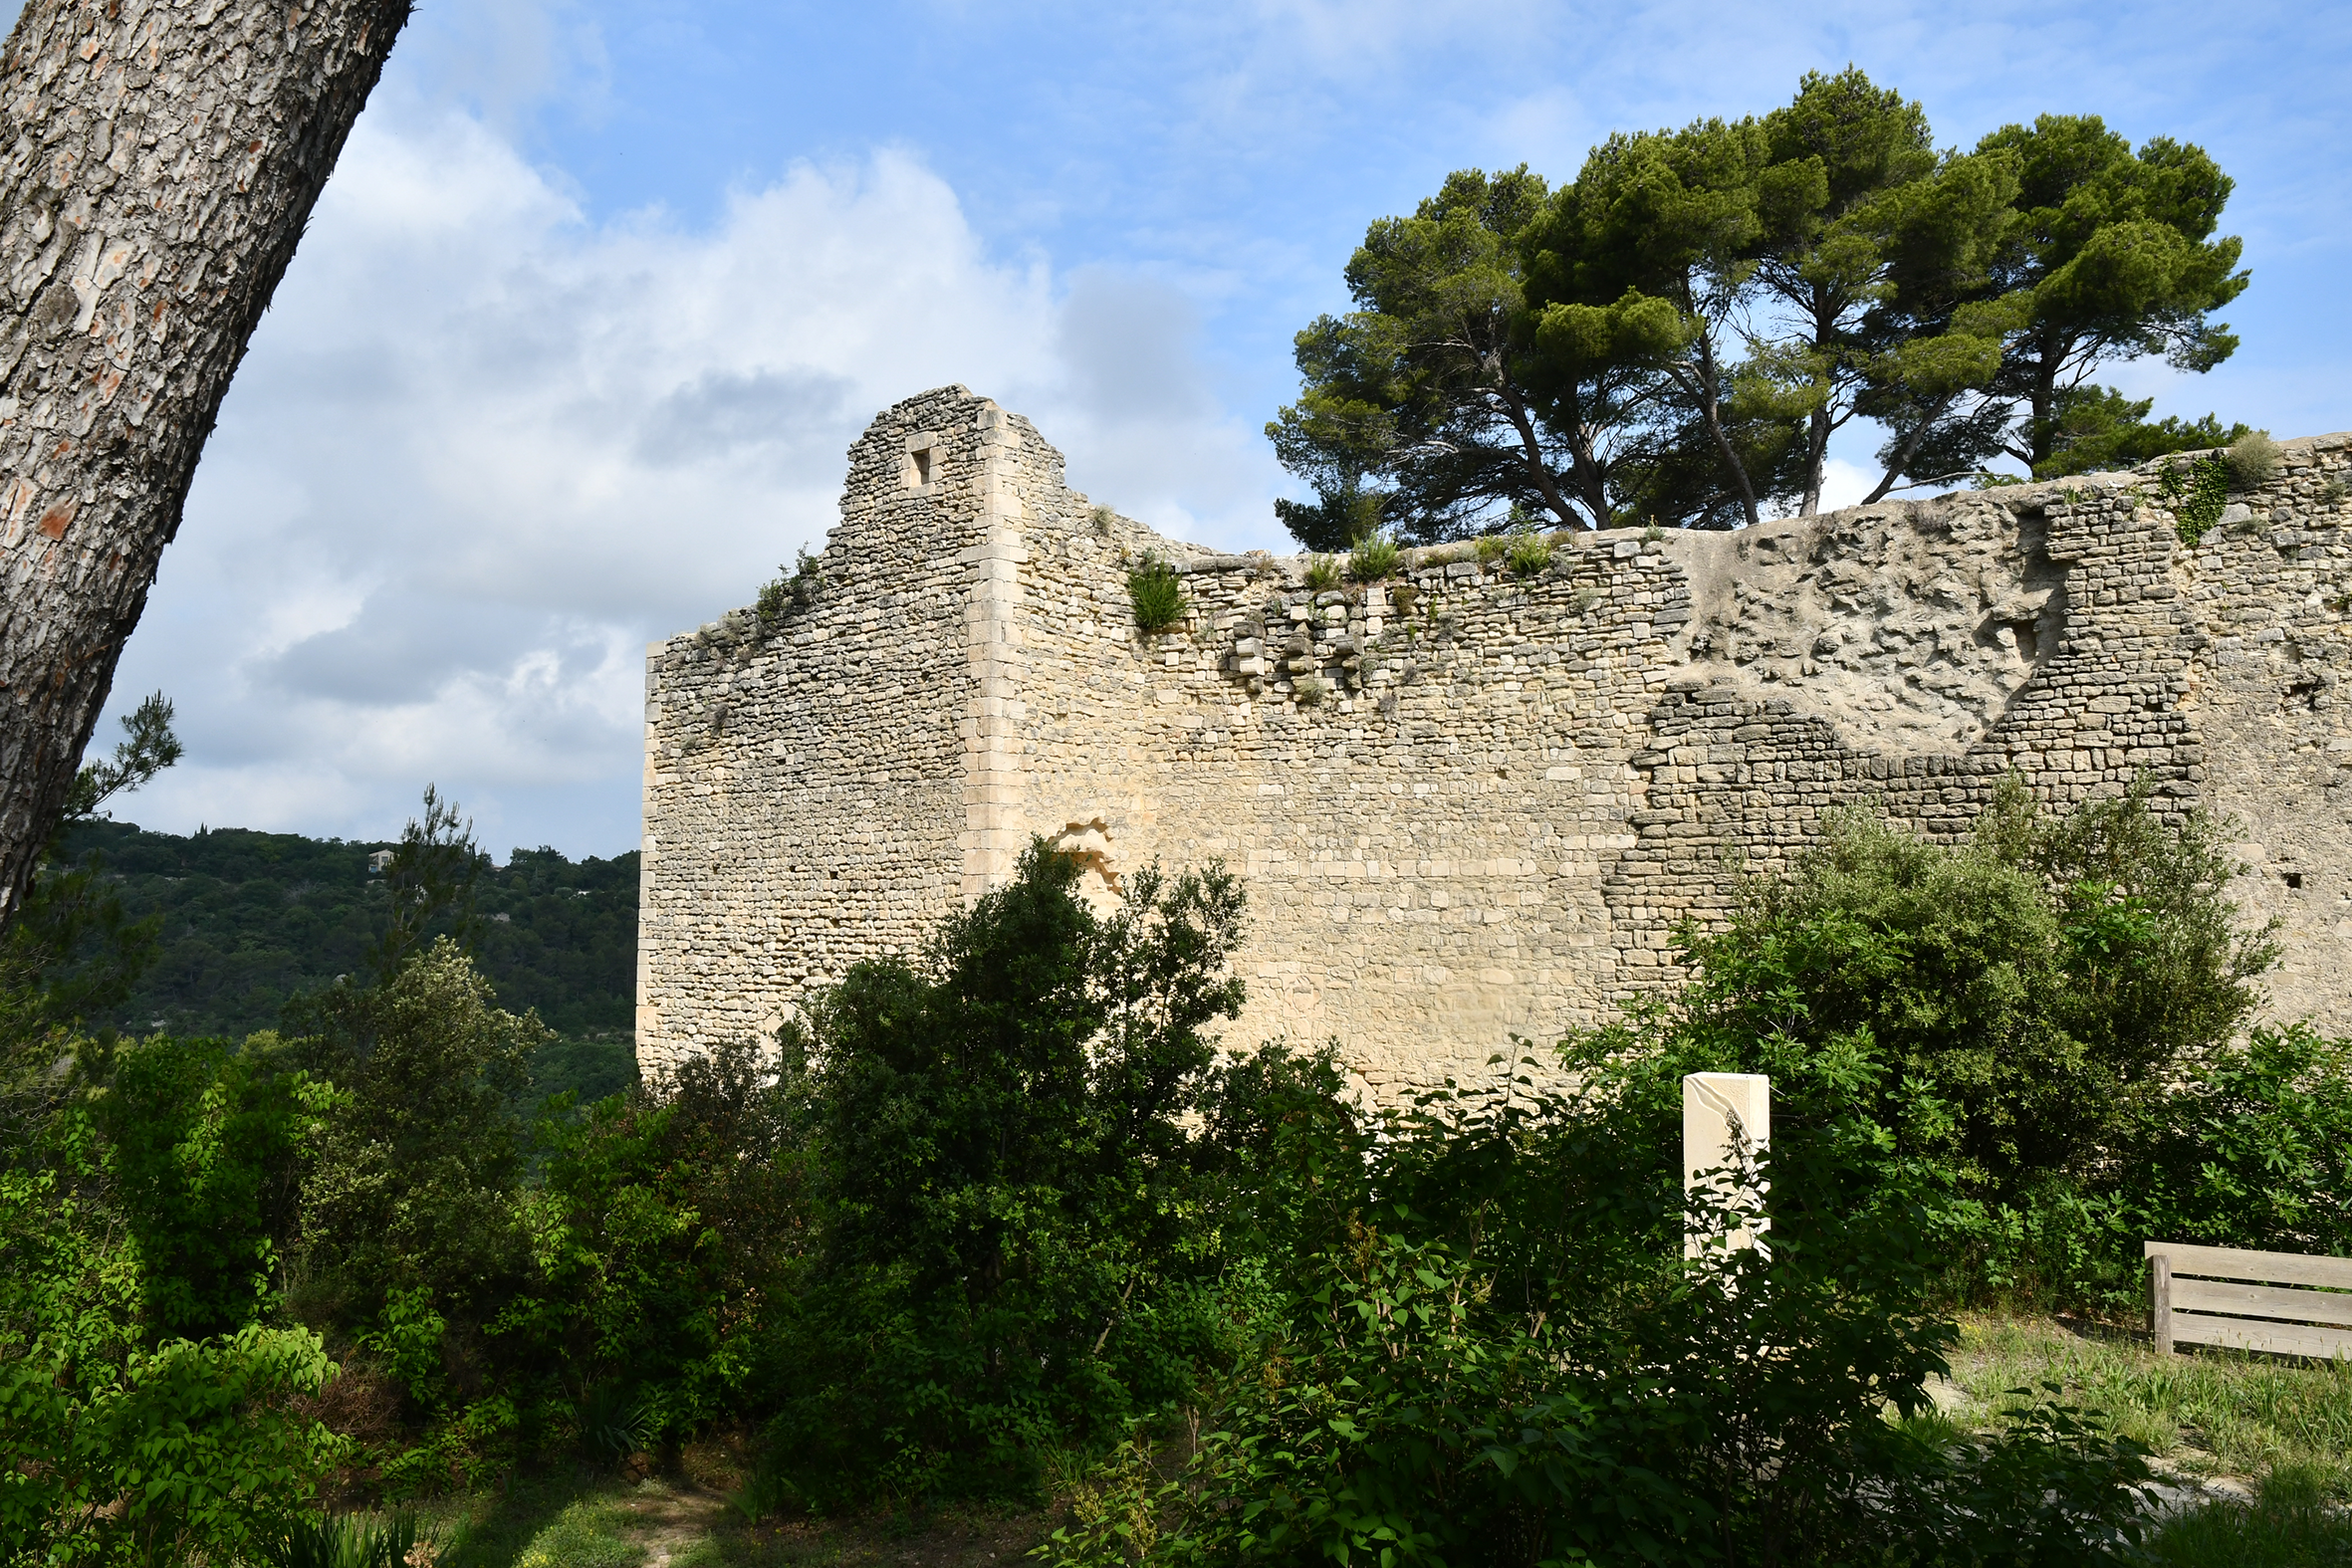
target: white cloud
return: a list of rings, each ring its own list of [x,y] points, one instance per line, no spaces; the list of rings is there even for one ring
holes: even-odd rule
[[[847,445],[875,410],[925,387],[959,380],[1029,415],[1070,456],[1072,484],[1171,531],[1231,545],[1268,543],[1277,470],[1253,432],[1224,418],[1196,363],[1197,311],[1170,285],[1094,270],[1059,284],[1044,260],[989,257],[949,188],[911,155],[885,149],[853,164],[797,166],[771,186],[737,192],[707,232],[689,232],[658,210],[599,226],[483,120],[446,110],[363,117],[237,380],[118,686],[117,711],[158,685],[178,701],[189,761],[126,804],[124,814],[172,829],[204,821],[371,836],[391,833],[428,779],[476,810],[490,843],[550,839],[576,851],[616,852],[635,838],[642,643],[746,601],[778,565],[830,528]]]

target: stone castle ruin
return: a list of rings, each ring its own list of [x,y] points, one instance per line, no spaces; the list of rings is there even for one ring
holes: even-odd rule
[[[1389,582],[1314,590],[1304,558],[1214,555],[1165,539],[1065,488],[1060,457],[1026,420],[957,385],[910,398],[881,414],[852,448],[839,526],[774,617],[743,609],[649,649],[636,1051],[648,1071],[723,1040],[761,1035],[859,958],[916,948],[941,916],[1005,878],[1034,834],[1079,855],[1096,898],[1135,866],[1224,860],[1250,893],[1249,1007],[1230,1039],[1332,1039],[1375,1093],[1483,1067],[1515,1034],[1549,1039],[1669,977],[1676,926],[1726,907],[1732,860],[1783,866],[1832,806],[1860,804],[1939,837],[1962,832],[2008,772],[2058,805],[2148,781],[2171,811],[2204,804],[2236,817],[2247,914],[2285,922],[2270,1011],[2352,1030],[2352,435],[2287,442],[2278,474],[2187,547],[2156,469],[1858,508],[1730,534],[1609,532],[1560,537],[1544,568],[1522,575],[1463,549],[1412,552]],[[1149,637],[1135,630],[1126,575],[1148,554],[1172,562],[1188,602],[1181,628]]]

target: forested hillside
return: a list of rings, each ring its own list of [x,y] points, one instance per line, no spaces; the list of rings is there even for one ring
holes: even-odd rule
[[[62,857],[78,866],[96,859],[133,920],[161,914],[158,954],[134,994],[111,1015],[90,1020],[128,1031],[235,1037],[276,1025],[287,999],[365,971],[368,947],[384,924],[387,894],[368,857],[395,844],[334,840],[221,827],[186,836],[146,831],[131,823],[93,819],[70,830]],[[510,1010],[532,1008],[565,1039],[549,1047],[551,1057],[615,1058],[592,1076],[602,1093],[620,1085],[599,1080],[622,1071],[633,1003],[638,854],[574,862],[545,847],[515,850],[505,867],[483,867],[475,887],[479,966]],[[573,1077],[552,1059],[553,1077]]]

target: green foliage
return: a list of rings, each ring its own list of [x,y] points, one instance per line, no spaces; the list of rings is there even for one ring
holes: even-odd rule
[[[1349,574],[1355,581],[1369,584],[1397,574],[1402,562],[1402,554],[1393,540],[1376,536],[1360,542],[1349,555],[1347,565]]]
[[[2252,491],[2271,481],[2280,469],[2283,459],[2282,451],[2265,431],[2246,430],[2241,426],[2235,430],[2223,455],[2234,488],[2242,491]]]
[[[300,1163],[323,1134],[336,1103],[334,1091],[300,1071],[278,1072],[256,1055],[234,1053],[222,1042],[157,1038],[120,1048],[106,1087],[95,1099],[95,1123],[112,1145],[113,1192],[146,1284],[146,1316],[151,1334],[197,1338],[232,1332],[273,1313],[282,1251],[297,1232]]]
[[[802,548],[798,553],[795,566],[788,571],[780,565],[778,577],[763,585],[755,599],[755,611],[762,623],[772,625],[783,620],[795,609],[804,608],[813,603],[824,584],[821,560]]]
[[[2022,1302],[2135,1314],[2145,1305],[2141,1242],[2149,1238],[2327,1255],[2352,1255],[2352,1061],[2348,1046],[2300,1027],[2264,1028],[2172,1065],[2162,1088],[2136,1105],[2091,1158],[2050,1174],[1990,1215],[1978,1245],[1984,1282]]]
[[[109,760],[84,766],[79,772],[67,800],[66,819],[72,821],[96,815],[103,803],[118,793],[135,790],[172,766],[184,755],[184,748],[172,730],[173,705],[159,690],[143,699],[132,712],[121,720],[126,736]]]
[[[524,1125],[517,1103],[530,1085],[529,1060],[547,1032],[534,1016],[506,1013],[456,944],[444,936],[375,988],[335,987],[288,1010],[299,1036],[279,1047],[286,1057],[333,1081],[349,1098],[331,1123],[302,1192],[302,1231],[317,1293],[363,1317],[393,1306],[398,1291],[424,1290],[435,1307],[462,1323],[481,1323],[512,1288],[525,1256],[515,1198],[525,1169]],[[440,1403],[439,1389],[411,1387],[421,1404]]]
[[[2174,513],[2176,531],[2184,544],[2194,548],[2209,530],[2218,524],[2228,502],[2231,475],[2226,459],[2210,453],[2187,464],[2167,463],[2159,473],[2159,491]]]
[[[1310,556],[1303,574],[1304,585],[1312,591],[1325,591],[1338,587],[1343,579],[1343,564],[1340,560],[1328,555]]]
[[[470,951],[479,939],[479,919],[475,903],[475,885],[488,858],[474,841],[470,819],[461,820],[456,803],[441,801],[433,784],[424,789],[424,820],[410,819],[382,874],[388,912],[369,959],[378,979],[388,979],[429,936],[452,938]]]
[[[1824,1048],[1837,1039],[1868,1039],[1896,1065],[1877,1118],[1901,1148],[1946,1165],[1967,1196],[2010,1204],[2046,1174],[2076,1168],[2125,1132],[2176,1066],[2222,1047],[2257,1000],[2252,981],[2276,955],[2266,932],[2234,933],[2224,889],[2238,870],[2202,816],[2173,829],[2156,819],[2144,791],[2086,805],[2060,820],[2041,816],[2012,780],[1961,849],[1941,849],[1854,813],[1835,819],[1793,877],[1750,885],[1730,930],[1690,942],[1698,977],[1667,1008],[1636,1026],[1729,1059],[1749,1056],[1777,1033]]]
[[[98,1118],[72,1097],[55,1106],[29,1139],[10,1141],[0,1168],[0,1449],[11,1460],[0,1472],[0,1562],[229,1561],[304,1509],[345,1450],[289,1401],[315,1393],[332,1371],[316,1334],[246,1321],[232,1333],[195,1340],[154,1334],[203,1305],[206,1274],[249,1293],[237,1316],[251,1315],[250,1283],[235,1276],[257,1260],[240,1242],[254,1227],[231,1213],[231,1232],[209,1249],[181,1215],[155,1209],[176,1195],[138,1177],[158,1152],[151,1142],[130,1148],[129,1223],[112,1201],[116,1155]],[[219,1212],[253,1153],[202,1148],[188,1152],[195,1202]],[[231,1130],[217,1102],[185,1118],[215,1133]],[[147,1269],[194,1269],[193,1280]]]
[[[2234,184],[2203,150],[2159,135],[2135,150],[2096,116],[2041,115],[2029,126],[2007,125],[1983,138],[1978,151],[2011,161],[2020,186],[1988,283],[2014,318],[1994,391],[2025,415],[2004,449],[2030,469],[2051,455],[2058,390],[2081,383],[2100,363],[2158,353],[2178,368],[2203,372],[2229,356],[2237,339],[2208,317],[2243,292],[2248,278],[2236,269],[2242,246],[2236,238],[2212,239]]]
[[[1073,893],[1079,867],[1038,842],[1024,856],[1015,879],[945,925],[919,963],[864,961],[782,1035],[808,1099],[819,1231],[812,1276],[797,1297],[786,1396],[771,1429],[783,1470],[810,1500],[940,1493],[1018,1495],[1035,1485],[1036,1456],[1059,1429],[1083,1432],[1180,1396],[1213,1343],[1214,1232],[1205,1229],[1192,1175],[1205,1154],[1187,1122],[1215,1092],[1213,1022],[1239,1011],[1243,990],[1223,969],[1241,936],[1241,890],[1220,868],[1169,879],[1150,869],[1132,875],[1116,913],[1098,918]]]
[[[524,1391],[563,1406],[586,1448],[607,1457],[613,1432],[627,1431],[635,1444],[700,1428],[743,1405],[761,1370],[775,1293],[793,1288],[809,1248],[811,1220],[796,1098],[778,1082],[766,1053],[736,1045],[682,1066],[676,1074],[599,1103],[584,1119],[551,1113],[538,1128],[546,1163],[543,1185],[521,1201],[533,1262],[531,1277],[505,1304],[492,1328],[513,1381],[529,1380]]]
[[[1552,542],[1542,535],[1529,530],[1512,535],[1506,557],[1507,563],[1514,574],[1521,577],[1532,577],[1541,573],[1551,563]]]
[[[134,1351],[116,1369],[74,1364],[40,1346],[0,1364],[0,1432],[14,1462],[0,1483],[0,1555],[14,1561],[225,1561],[259,1549],[301,1515],[344,1451],[317,1423],[288,1409],[290,1398],[316,1393],[332,1369],[315,1334],[250,1325],[233,1336],[201,1342],[170,1339],[151,1351]]]
[[[369,973],[368,949],[388,916],[388,895],[367,857],[382,844],[216,828],[182,836],[98,819],[69,826],[42,877],[45,917],[62,935],[38,945],[80,955],[66,967],[47,960],[44,984],[59,993],[47,1012],[102,1028],[234,1038],[277,1025],[288,999]],[[626,1030],[632,1017],[638,854],[573,862],[552,848],[517,849],[504,867],[481,866],[474,883],[478,964],[509,1008],[532,1009],[577,1043]],[[125,967],[118,938],[145,941],[152,958]],[[595,1084],[609,1082],[609,1071],[582,1063]]]
[[[2130,468],[2172,453],[2223,447],[2249,433],[2242,423],[2224,428],[2214,414],[2190,423],[2174,415],[2154,422],[2146,419],[2154,400],[2129,400],[2113,388],[2089,385],[2058,391],[2053,402],[2054,433],[2049,456],[2031,470],[2035,479],[2051,479],[2092,472]]]
[[[302,1516],[281,1536],[266,1541],[260,1557],[272,1568],[407,1568],[412,1550],[419,1544],[420,1534],[414,1514],[399,1511],[382,1518],[349,1514]]]
[[[1155,556],[1147,556],[1139,566],[1128,573],[1127,585],[1136,627],[1147,634],[1168,630],[1182,623],[1188,608],[1178,575],[1169,563]]]
[[[1546,198],[1545,183],[1523,168],[1504,173],[1457,172],[1410,217],[1375,221],[1345,268],[1355,310],[1343,317],[1320,317],[1295,337],[1302,395],[1266,427],[1280,462],[1314,488],[1314,504],[1278,503],[1278,515],[1306,548],[1325,551],[1351,550],[1389,523],[1414,542],[1429,542],[1471,531],[1479,514],[1515,502],[1570,522],[1576,518],[1555,476],[1572,460],[1573,439],[1527,376],[1526,308],[1517,239]]]
[[[1922,1412],[1953,1330],[1922,1305],[1940,1229],[1930,1173],[1888,1150],[1871,1125],[1872,1072],[1825,1054],[1775,1109],[1768,1252],[1715,1248],[1681,1261],[1685,1225],[1714,1233],[1738,1212],[1708,1198],[1686,1211],[1678,1173],[1679,1061],[1611,1055],[1588,1044],[1572,1060],[1579,1087],[1555,1094],[1529,1082],[1438,1095],[1374,1128],[1327,1101],[1266,1154],[1256,1232],[1277,1258],[1282,1295],[1259,1352],[1217,1385],[1197,1449],[1164,1483],[1137,1447],[1116,1456],[1054,1545],[1058,1562],[1378,1559],[1407,1562],[2103,1562],[2130,1540],[2144,1467],[2136,1452],[2045,1401],[1985,1445],[1932,1442],[1882,1412]]]
[[[2093,117],[2048,116],[1992,132],[1971,152],[1937,153],[1923,109],[1853,70],[1805,76],[1792,103],[1762,117],[1700,119],[1678,130],[1609,135],[1559,189],[1528,170],[1456,172],[1409,216],[1375,221],[1345,269],[1354,310],[1313,322],[1294,342],[1301,394],[1267,427],[1281,463],[1315,489],[1313,504],[1278,503],[1280,517],[1309,549],[1340,550],[1380,524],[1419,544],[1478,534],[1514,507],[1566,526],[1609,527],[1649,516],[1696,528],[1754,524],[1767,499],[1815,510],[1833,434],[1857,416],[1887,428],[1874,501],[1901,484],[1950,484],[2005,454],[2038,471],[2071,445],[2165,448],[2203,426],[2145,425],[2143,409],[2082,431],[2098,368],[2151,353],[2200,372],[2227,357],[2236,340],[2209,317],[2245,288],[2236,239],[2213,237],[2232,183],[2202,150],[2159,136],[2136,150]]]

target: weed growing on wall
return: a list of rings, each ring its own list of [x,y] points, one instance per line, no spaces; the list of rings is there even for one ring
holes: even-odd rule
[[[1374,537],[1359,544],[1350,554],[1348,560],[1349,575],[1358,582],[1367,583],[1382,580],[1395,574],[1401,563],[1401,553],[1394,542],[1384,537]]]
[[[2266,431],[2255,430],[2238,437],[2223,453],[2234,489],[2251,491],[2271,481],[2282,467],[2283,451]]]
[[[2221,455],[2209,454],[2186,464],[2168,462],[2158,473],[2158,488],[2166,504],[2174,513],[2176,530],[2184,545],[2194,548],[2211,528],[2218,524],[2228,502],[2232,479],[2229,463]]]
[[[755,611],[762,624],[772,624],[783,619],[794,609],[803,608],[814,602],[823,583],[821,560],[805,549],[798,552],[796,565],[788,572],[780,565],[778,577],[763,585],[755,601]]]
[[[1337,588],[1342,582],[1344,573],[1343,562],[1339,558],[1325,555],[1309,557],[1303,575],[1303,582],[1307,588],[1318,592]]]
[[[1550,563],[1553,549],[1551,541],[1543,535],[1531,531],[1515,535],[1511,540],[1507,560],[1509,567],[1515,575],[1525,578],[1532,577],[1542,572]]]
[[[1150,634],[1168,630],[1182,623],[1188,609],[1179,576],[1168,562],[1155,556],[1147,556],[1139,565],[1128,573],[1127,584],[1135,623],[1139,631]]]

